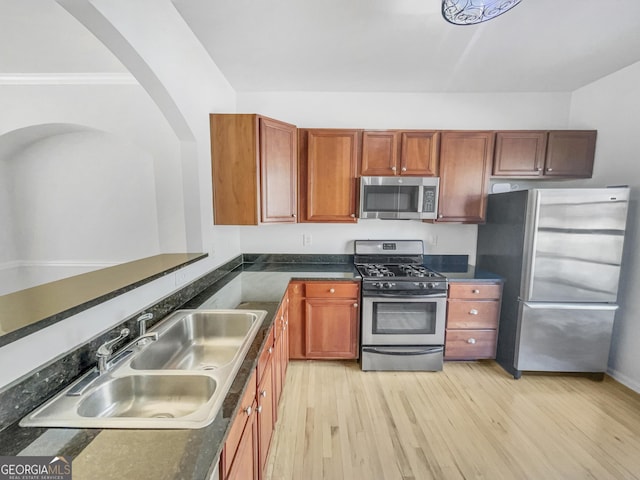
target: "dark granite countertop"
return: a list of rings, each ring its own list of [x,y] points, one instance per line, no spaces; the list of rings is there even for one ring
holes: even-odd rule
[[[425,255],[424,265],[444,275],[451,282],[492,282],[503,281],[502,277],[491,272],[476,268],[476,266],[468,263],[468,255]]]
[[[205,479],[209,477],[224,444],[231,420],[235,416],[238,405],[274,321],[274,315],[290,280],[310,280],[325,279],[335,281],[359,280],[359,276],[351,263],[263,263],[258,261],[212,276],[214,280],[200,288],[198,293],[176,308],[246,308],[267,310],[267,315],[248,352],[224,401],[223,407],[213,422],[205,428],[193,430],[156,430],[25,428],[17,426],[17,422],[0,432],[0,456],[19,455],[68,456],[73,457],[73,478],[77,480],[101,478],[105,480],[126,478],[183,479]]]

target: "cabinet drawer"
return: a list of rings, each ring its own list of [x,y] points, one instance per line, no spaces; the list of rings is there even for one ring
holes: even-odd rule
[[[232,464],[246,424],[250,415],[255,415],[255,400],[257,387],[256,374],[254,370],[241,401],[238,410],[234,419],[227,438],[222,455],[222,460],[221,464],[226,477],[228,471]]]
[[[449,298],[464,299],[499,299],[501,295],[502,285],[500,284],[473,284],[460,282],[460,283],[453,282],[449,284]]]
[[[446,333],[445,350],[445,359],[468,359],[495,358],[497,337],[497,330],[453,330],[447,329]]]
[[[499,319],[500,303],[496,300],[482,301],[448,300],[447,329],[493,329],[497,328]]]
[[[273,326],[268,334],[268,338],[259,357],[257,367],[257,381],[259,384],[262,380],[263,375],[266,368],[274,353],[274,333],[275,329]]]
[[[359,286],[357,283],[347,282],[310,282],[306,284],[306,297],[311,297],[315,298],[319,297],[326,298],[358,298],[359,292]]]

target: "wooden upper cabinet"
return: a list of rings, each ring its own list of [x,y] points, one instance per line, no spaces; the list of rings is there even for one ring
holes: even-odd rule
[[[509,132],[497,132],[496,137],[495,152],[493,168],[493,176],[541,176],[543,173],[546,149],[547,136],[547,132],[543,131],[511,131]]]
[[[361,176],[392,176],[397,175],[420,176],[438,176],[438,132],[428,131],[364,131],[362,141],[362,161]]]
[[[212,114],[210,117],[214,223],[218,225],[256,225],[260,223],[296,223],[297,192],[296,126],[254,114]]]
[[[551,131],[548,135],[548,142],[544,174],[550,176],[584,178],[588,178],[592,177],[597,131]]]
[[[438,161],[439,133],[431,131],[407,131],[401,133],[400,175],[427,176],[438,176]]]
[[[357,201],[358,185],[360,130],[324,129],[299,130],[300,204],[299,202],[300,220],[304,222],[353,223],[357,222]]]
[[[266,223],[295,223],[297,214],[297,130],[295,126],[260,116],[259,121],[260,153],[261,199],[261,222]]]
[[[493,176],[500,177],[539,178],[551,177],[572,178],[588,178],[592,176],[597,131],[582,130],[582,131],[506,131],[496,132],[496,144],[493,171]]]
[[[494,141],[494,133],[485,131],[451,131],[441,133],[440,162],[440,187],[438,213],[438,222],[480,223],[485,221],[486,208],[489,180],[491,170]]]
[[[398,133],[391,131],[364,131],[362,139],[362,156],[361,175],[366,176],[385,176],[397,174],[398,153]]]

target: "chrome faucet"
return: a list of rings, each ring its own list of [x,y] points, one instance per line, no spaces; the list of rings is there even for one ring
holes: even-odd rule
[[[118,336],[118,337],[106,342],[99,347],[97,351],[96,355],[98,359],[98,366],[99,374],[104,374],[108,370],[107,366],[108,362],[112,356],[114,347],[116,344],[129,335],[130,331],[128,328],[123,328]]]
[[[147,333],[147,329],[146,322],[154,317],[153,313],[145,313],[138,317],[137,321],[139,325],[139,334],[138,338],[133,342],[139,345],[144,345],[150,341],[154,341],[158,340],[158,332],[151,332]]]
[[[147,327],[146,324],[147,321],[152,319],[154,315],[152,314],[154,313],[146,313],[139,316],[136,320],[139,326],[139,336],[141,337],[145,335]]]

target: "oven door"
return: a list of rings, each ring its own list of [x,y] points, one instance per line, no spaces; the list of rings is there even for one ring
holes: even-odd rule
[[[364,296],[362,303],[362,345],[444,345],[445,323],[446,297],[442,295],[434,296],[399,296],[395,294],[379,294],[374,297]]]

